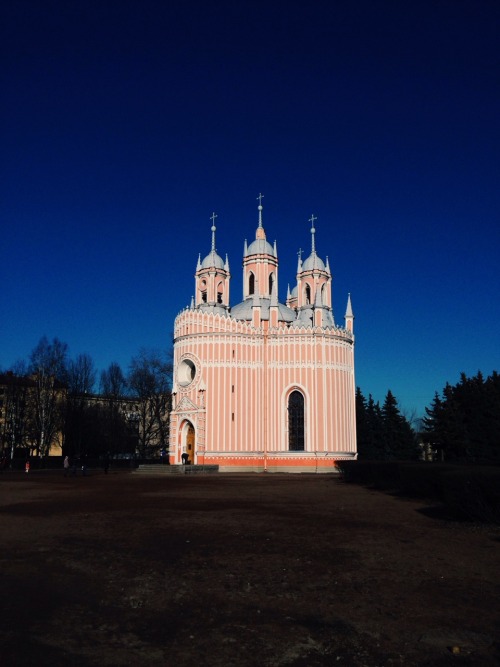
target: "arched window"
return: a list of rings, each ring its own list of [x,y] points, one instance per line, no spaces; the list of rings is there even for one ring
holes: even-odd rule
[[[288,429],[289,451],[304,451],[305,434],[304,421],[304,397],[299,391],[295,390],[289,395],[288,404]]]
[[[205,280],[202,280],[200,283],[201,301],[204,303],[208,302],[207,301],[207,285]]]
[[[223,302],[223,284],[224,283],[220,282],[217,287],[217,302],[218,304],[222,304]]]
[[[273,291],[274,275],[275,274],[271,273],[269,275],[269,295],[271,296]]]
[[[253,295],[255,291],[255,277],[253,273],[250,273],[249,278],[249,295]]]
[[[306,304],[310,304],[311,302],[311,290],[309,284],[306,284],[304,291],[305,303]]]

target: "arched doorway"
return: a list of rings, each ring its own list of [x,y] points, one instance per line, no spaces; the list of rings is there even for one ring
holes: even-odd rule
[[[300,392],[296,390],[290,393],[288,400],[288,443],[290,451],[304,451],[305,445],[304,395]]]
[[[195,442],[196,438],[195,433],[195,429],[192,423],[187,420],[182,427],[181,436],[181,462],[182,460],[182,455],[187,454],[188,459],[191,464],[195,464]]]

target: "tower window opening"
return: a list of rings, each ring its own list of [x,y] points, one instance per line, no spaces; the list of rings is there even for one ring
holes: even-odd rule
[[[255,277],[253,273],[250,273],[249,280],[249,295],[253,295],[255,291]]]
[[[270,274],[269,275],[269,295],[272,295],[274,278],[272,273]]]
[[[202,291],[201,295],[202,301],[203,303],[207,303],[207,293],[206,291]]]
[[[217,295],[217,302],[218,304],[222,304],[223,302],[223,296],[222,292],[218,292]]]
[[[310,304],[311,302],[311,290],[309,285],[307,284],[306,284],[304,292],[305,298],[305,302],[306,304]]]

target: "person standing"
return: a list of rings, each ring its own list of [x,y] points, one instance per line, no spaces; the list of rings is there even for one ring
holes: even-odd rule
[[[65,477],[68,475],[70,467],[70,461],[68,456],[66,455],[63,462],[64,475]]]

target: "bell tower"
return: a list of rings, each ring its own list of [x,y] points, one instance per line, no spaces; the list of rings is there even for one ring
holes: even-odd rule
[[[195,302],[194,304],[197,309],[223,312],[229,310],[229,298],[230,274],[227,256],[225,261],[217,254],[215,240],[215,234],[216,230],[215,221],[217,216],[214,212],[211,217],[212,223],[211,228],[212,236],[211,252],[201,262],[201,255],[199,256],[195,275]]]
[[[297,289],[298,308],[309,307],[312,305],[320,305],[331,308],[331,274],[329,269],[328,260],[326,265],[316,253],[315,235],[316,231],[314,223],[317,218],[313,214],[309,220],[311,224],[311,255],[304,261],[299,260],[297,279],[298,291]]]
[[[262,200],[264,195],[260,194],[257,198],[259,202],[258,209],[258,224],[255,240],[248,246],[245,240],[243,263],[243,299],[265,298],[270,299],[275,289],[278,293],[278,263],[276,243],[272,246],[267,240],[262,221]]]

